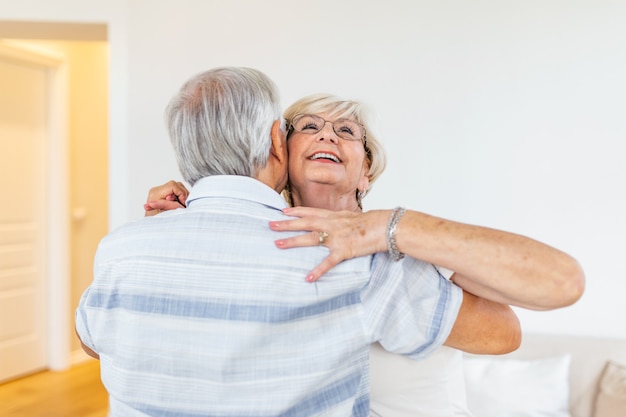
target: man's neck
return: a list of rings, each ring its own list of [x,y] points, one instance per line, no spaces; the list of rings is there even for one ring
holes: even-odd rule
[[[270,169],[270,167],[266,167],[265,169],[261,169],[257,175],[252,177],[265,184],[280,194],[285,187],[287,181],[286,176],[286,169],[285,174],[282,178],[279,171]]]

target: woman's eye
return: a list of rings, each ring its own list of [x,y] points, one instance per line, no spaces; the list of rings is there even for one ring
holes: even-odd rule
[[[349,138],[353,138],[356,136],[354,127],[348,124],[343,124],[345,125],[339,125],[338,128],[337,133],[348,137]]]
[[[303,130],[315,130],[315,131],[319,130],[319,128],[316,124],[312,123],[307,123],[300,129]]]

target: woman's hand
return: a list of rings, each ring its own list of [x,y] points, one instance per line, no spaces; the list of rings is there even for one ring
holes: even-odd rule
[[[171,180],[164,184],[151,188],[148,195],[147,202],[144,204],[145,216],[150,216],[155,215],[163,211],[171,210],[183,207],[186,207],[186,202],[189,192],[183,184],[183,183]]]
[[[362,213],[347,211],[333,211],[322,209],[303,207],[293,207],[282,210],[287,215],[297,217],[298,219],[270,222],[270,229],[277,231],[311,231],[303,235],[276,240],[275,243],[278,248],[284,249],[300,247],[324,245],[329,248],[330,254],[314,269],[307,275],[306,280],[312,282],[318,280],[321,276],[343,260],[387,250],[386,237],[386,226],[390,210],[379,210]],[[323,232],[327,233],[326,238]]]

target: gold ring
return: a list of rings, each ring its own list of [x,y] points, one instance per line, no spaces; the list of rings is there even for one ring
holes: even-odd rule
[[[321,231],[319,232],[318,233],[318,237],[319,241],[318,243],[319,245],[323,245],[328,237],[329,237],[329,234],[325,231]]]

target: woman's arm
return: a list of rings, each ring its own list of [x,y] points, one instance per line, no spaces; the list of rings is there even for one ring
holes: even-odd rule
[[[444,344],[463,351],[476,354],[504,354],[516,350],[520,345],[522,336],[521,327],[518,319],[511,307],[481,298],[464,291],[462,303],[454,325],[448,338]]]
[[[504,304],[508,304],[536,310],[552,309],[567,306],[579,299],[583,292],[585,279],[584,274],[578,262],[566,253],[527,237],[503,231],[451,221],[408,209],[396,226],[395,239],[398,250],[407,255],[455,271],[454,282],[470,293]],[[307,280],[314,281],[342,260],[388,250],[388,222],[392,210],[375,210],[362,213],[343,211],[339,212],[302,207],[284,209],[285,213],[298,219],[270,223],[271,228],[278,231],[295,230],[315,231],[300,236],[277,240],[276,245],[280,248],[319,245],[319,232],[326,231],[329,235],[323,243],[331,250],[329,256],[308,275]]]
[[[501,354],[510,352],[518,348],[521,340],[521,329],[518,318],[509,306],[480,298],[464,291],[462,303],[457,318],[445,345],[468,352],[478,354]],[[150,189],[146,205],[144,206],[147,216],[157,214],[158,212],[182,207],[177,201],[185,202],[189,192],[182,183],[171,181],[167,183]],[[349,230],[350,221],[344,223],[344,239],[351,237]],[[335,234],[334,241],[339,242],[340,231],[333,229]],[[314,234],[316,245],[319,241],[318,235]],[[335,264],[341,262],[338,257]]]
[[[443,266],[456,272],[453,278],[455,283],[470,292],[498,302],[539,310],[562,307],[573,303],[580,298],[584,289],[584,273],[577,261],[565,253],[547,245],[524,236],[488,228],[464,224],[446,220],[414,211],[407,211],[397,224],[396,239],[398,249],[412,256]]]

